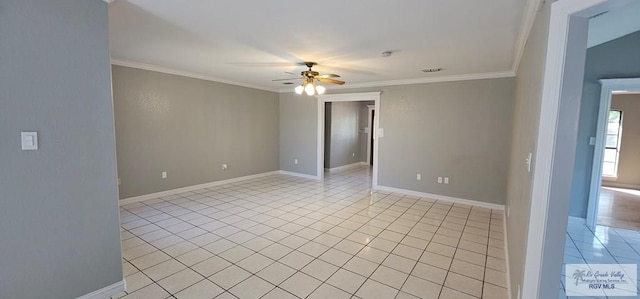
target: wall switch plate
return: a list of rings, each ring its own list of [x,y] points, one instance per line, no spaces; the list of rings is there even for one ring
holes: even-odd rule
[[[527,168],[527,172],[531,172],[532,157],[532,153],[528,153],[527,158],[526,157],[525,161]]]
[[[370,133],[370,128],[369,127],[365,127],[364,129],[364,133],[368,133],[366,134]]]
[[[167,177],[167,172],[165,171],[164,170],[161,174],[162,179],[166,179]]]
[[[444,177],[444,184],[449,184],[449,177]]]
[[[377,137],[384,137],[384,130],[383,128],[379,128],[378,130]]]
[[[38,139],[37,132],[21,132],[21,142],[22,150],[38,150]]]
[[[228,167],[229,166],[225,163],[223,164],[221,164],[221,168],[222,170],[226,170]]]
[[[294,164],[298,165],[296,164],[298,164],[298,159],[294,159]]]
[[[443,178],[442,177],[438,177],[437,179],[437,183],[440,184],[442,184],[443,180]]]
[[[593,145],[592,146],[596,144],[596,137],[590,137],[589,140],[589,145]]]
[[[420,181],[421,179],[421,175],[419,172],[416,176],[416,180]]]
[[[122,182],[120,178],[117,179],[117,184],[120,185],[121,185]]]

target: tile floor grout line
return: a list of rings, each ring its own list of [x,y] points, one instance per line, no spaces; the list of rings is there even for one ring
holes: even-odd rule
[[[383,251],[386,256],[380,262],[364,259],[375,264],[375,268],[354,292],[346,292],[354,297],[368,279],[397,290],[396,297],[403,291],[371,277],[401,244],[410,248],[421,251],[410,272],[415,268],[431,243],[443,244],[433,240],[439,229],[444,228],[448,217],[460,218],[454,213],[455,204],[405,196],[390,192],[370,193],[370,183],[363,183],[350,174],[346,175],[326,175],[326,181],[319,183],[279,176],[273,176],[242,182],[191,191],[121,207],[127,214],[128,222],[143,220],[148,223],[130,228],[132,230],[149,225],[157,229],[138,234],[123,228],[123,232],[128,234],[127,239],[137,238],[141,243],[131,248],[147,244],[173,259],[190,270],[205,278],[176,292],[181,292],[204,280],[217,284],[210,277],[233,266],[248,272],[249,276],[223,291],[219,296],[229,293],[232,288],[255,276],[260,279],[258,272],[280,261],[293,252],[307,254],[299,249],[303,246],[312,242],[327,246],[325,250],[314,254],[309,262],[297,267],[293,273],[281,282],[286,281],[299,272],[308,275],[302,270],[318,260],[337,267],[332,263],[320,258],[332,249],[345,254],[349,258],[325,279],[317,279],[321,282],[307,296],[313,294],[340,270],[352,272],[343,267],[368,247],[380,250],[358,240],[356,232],[392,242],[394,247]],[[286,247],[290,252],[277,259],[268,258],[270,263],[254,273],[240,266],[241,262],[256,254],[263,256],[261,252],[265,247],[256,251],[247,247],[246,243],[259,237],[268,240],[271,246],[275,244]],[[425,249],[421,249],[402,243],[419,224],[434,225],[436,229],[427,241]],[[166,248],[182,243],[194,244],[195,248],[174,257],[155,245],[158,241],[169,237],[175,237],[183,240]],[[213,257],[224,260],[230,264],[207,277],[191,268]],[[202,248],[211,256],[188,267],[176,258]],[[250,254],[234,262],[220,255],[239,247],[245,248]],[[215,229],[205,229],[200,226],[214,221],[237,230],[232,233],[217,234]],[[235,245],[217,254],[203,248],[221,240]],[[243,222],[257,215],[280,220],[269,226],[262,221],[247,222]],[[447,213],[437,218],[426,217],[431,210],[446,207]],[[200,241],[196,244],[192,240],[206,234],[212,234],[217,240],[212,242]],[[363,246],[353,253],[350,247],[338,248],[345,240]],[[330,236],[337,239],[330,247],[318,241],[323,236]],[[282,238],[266,239],[262,234],[273,231],[286,235]],[[403,236],[399,241],[389,240],[382,236],[385,231]],[[293,294],[278,284],[268,282],[271,287],[262,297],[277,289]],[[129,260],[122,259],[157,284],[154,280],[131,262],[152,252]],[[317,231],[312,239],[302,237],[299,232],[306,229]],[[466,212],[465,222],[456,246],[457,250],[473,207]],[[140,237],[155,232],[166,231],[167,236],[158,238],[152,235],[144,239]],[[250,229],[259,226],[269,230],[260,234],[253,233]],[[329,231],[339,227],[348,234],[333,235]],[[173,218],[177,223],[164,226],[155,224]],[[190,228],[170,231],[166,229],[178,225],[190,226]],[[299,247],[295,241],[282,241],[292,237],[304,239]],[[233,238],[239,233],[250,234],[251,238],[245,240],[241,237]],[[367,215],[362,213],[375,206],[374,214]],[[363,227],[371,227],[376,235],[363,231]],[[152,221],[146,219],[159,215],[158,220]],[[297,226],[282,228],[292,223]],[[417,213],[411,213],[418,204]],[[490,239],[491,231],[490,226],[487,231]],[[398,256],[415,260],[402,254]],[[421,222],[428,218],[433,222]],[[438,226],[431,224],[437,219]],[[278,199],[269,202],[269,197]],[[221,214],[220,218],[210,215]],[[202,230],[189,232],[195,228]],[[492,218],[489,212],[489,225]],[[160,286],[166,293],[172,294]],[[485,270],[487,257],[485,254]]]
[[[437,231],[441,226],[441,225],[446,217],[446,214],[442,221],[441,221],[433,235],[428,241],[427,245],[423,250],[422,248],[422,252],[416,261],[416,263],[409,272],[407,278],[405,278],[402,284],[398,290],[400,291],[396,294],[395,298],[397,298],[400,293],[401,293],[405,283],[410,278],[411,274],[422,257],[426,251],[426,249],[431,242]],[[421,217],[421,219],[425,217],[425,216],[438,201],[436,199],[431,205],[424,213]],[[411,228],[414,229],[417,224],[421,222],[419,221]],[[403,238],[400,242],[405,239],[408,234],[403,237]],[[451,209],[452,205],[447,212],[448,213]]]
[[[372,278],[370,277],[381,267],[384,262],[393,252],[401,243],[402,240],[404,240],[410,231],[415,228],[415,226],[421,221],[417,221],[406,234],[405,233],[401,240],[396,243],[396,244],[386,257],[382,260],[374,270],[367,278],[367,280],[371,279],[394,289],[396,289],[395,287],[391,286]],[[430,207],[422,214],[421,219],[425,216],[428,212],[438,201],[437,200],[433,202],[432,201]],[[408,207],[402,214],[397,216],[396,220],[398,219],[408,211],[410,207]],[[397,297],[400,292],[402,292],[401,290],[403,285],[404,285],[404,281],[402,286],[398,289],[397,288],[398,292],[395,297]],[[410,276],[411,270],[408,274],[407,278],[405,279],[405,283],[409,276]],[[363,283],[356,291],[357,294],[357,291],[364,285],[364,281]],[[406,197],[407,196],[402,196],[398,201],[401,199]],[[419,261],[418,260],[420,259],[416,260],[416,266]],[[426,246],[424,250],[423,248],[423,254],[426,249]],[[411,206],[415,205],[416,201]],[[431,237],[429,241],[430,244],[431,240]],[[401,273],[402,271],[397,270]],[[393,224],[393,222],[390,224],[389,225]],[[393,269],[396,270],[398,269]]]
[[[141,273],[151,280],[153,284],[157,285],[168,293],[172,296],[174,295],[166,289],[166,288],[159,284],[159,281],[163,279],[171,276],[184,270],[180,270],[167,276],[162,278],[157,281],[153,279],[153,278],[149,276],[142,270],[132,263],[132,261],[128,261],[131,265],[137,269]],[[180,263],[187,268],[197,273],[203,277],[203,279],[198,281],[191,285],[190,285],[179,291],[175,293],[177,293],[198,283],[203,280],[207,280],[207,277],[205,277],[185,264],[178,260],[172,256],[151,244],[147,243],[149,245],[155,248],[159,251],[165,254]],[[153,265],[145,269],[153,267],[167,261],[163,261]],[[148,286],[147,285],[133,292],[134,293]],[[147,255],[143,255],[142,257]],[[153,253],[148,253],[151,254]],[[211,282],[214,283],[216,282]]]
[[[171,257],[185,266],[189,269],[194,270],[189,266],[176,259],[178,258],[176,257],[174,257],[168,254],[161,249],[151,244],[145,240],[142,240],[146,243],[151,246],[152,246],[165,254],[166,254]],[[234,266],[238,267],[246,271],[247,270],[237,265],[233,262],[225,259],[224,257],[220,257],[218,254],[212,253],[215,256],[217,256],[231,263],[232,264],[228,266],[223,269],[219,270],[217,273],[226,269],[233,265]],[[246,280],[253,276],[257,276],[256,275],[252,273],[252,275],[232,286],[228,289],[222,288],[223,289],[226,291],[228,291],[232,288]],[[227,240],[236,244],[239,246],[241,246],[243,245],[234,242],[230,240],[226,239],[226,237],[220,236],[223,239]],[[158,283],[158,285],[170,294],[172,295],[174,295],[170,292],[160,285]],[[169,231],[167,232],[174,234],[172,235],[176,235],[178,233],[183,232],[181,231],[174,233]],[[155,283],[157,284],[157,282],[150,277],[148,277],[145,273],[145,275]],[[193,249],[193,250],[187,252],[180,255],[180,256],[182,255],[193,251],[197,249]],[[290,276],[296,275],[295,274],[295,273],[300,272],[302,272],[299,270]],[[279,241],[274,241],[274,244],[278,243],[279,245]],[[289,222],[287,223],[291,223],[296,220],[295,219]],[[136,267],[141,273],[143,271]],[[348,219],[346,219],[339,223],[341,223],[347,220]],[[254,250],[248,249],[255,253],[259,253],[252,251]],[[190,210],[193,212],[196,212],[197,214],[197,211]],[[185,239],[185,241],[189,242],[189,240]],[[277,229],[272,227],[272,230]],[[208,280],[208,277],[203,278]],[[196,283],[203,281],[201,280],[197,282]],[[226,223],[228,224],[226,225],[234,225]],[[341,239],[343,240],[347,239],[345,238]],[[199,246],[198,246],[198,248],[203,248]],[[338,224],[333,227],[340,225]],[[184,289],[191,287],[189,286]],[[175,218],[178,218],[174,216],[172,216]],[[222,252],[226,252],[227,250],[226,250]],[[230,250],[233,248],[229,248],[231,249],[227,249]],[[279,260],[278,261],[274,261],[274,262],[278,262]],[[238,214],[234,214],[232,215],[236,215]],[[161,227],[161,229],[165,229],[163,228]],[[309,262],[310,264],[313,260],[310,262]],[[132,264],[134,267],[136,266]],[[263,278],[257,277],[261,279]],[[308,227],[307,225],[305,228]],[[243,246],[245,249],[246,247]],[[250,273],[252,272],[247,271]],[[165,276],[163,279],[166,278]],[[215,275],[215,273],[214,274],[211,275]],[[170,276],[174,274],[169,275]],[[278,285],[274,286],[277,287],[277,286]],[[289,234],[292,235],[294,234]],[[257,235],[256,238],[258,237]],[[313,240],[308,240],[311,241]],[[193,244],[196,245],[198,244]],[[297,217],[296,219],[298,219]],[[323,217],[322,219],[324,219]],[[318,221],[320,221],[319,219]],[[279,227],[281,227],[280,225]],[[255,239],[254,237],[253,239]],[[271,239],[270,241],[272,241]],[[285,246],[284,244],[283,246]],[[151,254],[150,252],[149,254]],[[144,254],[143,256],[145,256]],[[142,257],[141,255],[140,257]],[[151,267],[153,267],[152,265]],[[178,272],[180,272],[179,270]],[[199,272],[198,274],[200,274]],[[221,287],[220,285],[219,287]],[[197,271],[196,272],[197,274]]]
[[[316,290],[325,283],[329,284],[327,281],[336,273],[340,270],[343,270],[348,271],[361,276],[363,276],[358,273],[356,273],[348,269],[344,268],[345,265],[356,256],[358,252],[359,252],[367,246],[365,245],[364,247],[354,254],[351,254],[343,251],[334,247],[336,245],[345,240],[346,240],[348,239],[346,238],[358,230],[357,229],[345,237],[341,237],[341,240],[332,246],[330,247],[309,263],[313,262],[314,260],[319,259],[320,256],[327,252],[331,249],[333,249],[352,255],[346,262],[335,271],[317,287],[308,295],[305,298],[311,295]],[[345,290],[342,290],[348,293],[353,297],[357,291],[357,289],[355,292],[351,293]],[[389,196],[390,195],[386,195],[379,200],[381,200]],[[359,228],[363,227],[366,223],[363,223]],[[379,236],[380,233],[376,234],[374,238]],[[385,211],[390,208],[388,206],[385,210]],[[363,283],[363,285],[366,281],[366,279]],[[363,209],[361,210],[367,210],[365,209],[367,208]],[[347,220],[346,218],[343,222]],[[338,287],[334,286],[335,287],[339,289]],[[302,272],[305,274],[307,273]],[[358,288],[359,289],[362,285]],[[300,269],[299,272],[301,272]],[[358,214],[353,214],[356,215]],[[337,226],[340,224],[336,225]]]
[[[448,276],[451,271],[451,266],[452,266],[455,259],[455,256],[457,252],[460,240],[464,231],[464,226],[466,226],[466,224],[468,220],[468,214],[467,217],[465,220],[465,224],[463,227],[463,230],[459,240],[457,244],[452,257],[450,258],[452,259],[447,272],[445,275],[445,277],[440,289],[440,291],[438,297],[442,296],[442,291],[444,290],[445,286]],[[468,212],[471,213],[471,210]]]

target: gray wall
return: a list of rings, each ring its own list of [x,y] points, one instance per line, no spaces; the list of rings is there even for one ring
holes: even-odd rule
[[[298,95],[294,93],[283,93],[279,95],[279,106],[280,118],[279,122],[280,142],[280,169],[307,175],[316,176],[317,160],[317,130],[318,105],[316,97],[309,97],[305,95]],[[298,164],[294,164],[294,159],[298,159]]]
[[[596,135],[597,115],[599,107],[601,86],[598,80],[608,78],[625,78],[640,77],[640,31],[588,49],[587,54],[581,105],[580,110],[580,120],[578,132],[578,142],[576,148],[576,159],[574,167],[571,201],[569,215],[584,218],[586,217],[593,158],[594,147],[588,144],[589,138]]]
[[[0,253],[0,298],[75,298],[116,283],[122,280],[122,266],[119,229],[113,115],[111,94],[107,21],[107,3],[97,0],[62,0],[58,1],[6,0],[0,6],[0,141]],[[38,131],[40,147],[39,151],[21,151],[20,131]]]
[[[330,158],[329,168],[334,168],[359,162],[361,159],[361,139],[359,135],[360,117],[360,103],[356,102],[335,102],[330,105],[331,109],[330,116],[331,121],[330,126],[329,142]]]
[[[121,180],[120,197],[125,198],[226,179],[278,170],[279,152],[278,94],[271,92],[196,79],[118,66],[113,66],[113,81],[118,167],[118,173]],[[167,171],[168,179],[161,179],[161,171]],[[222,162],[228,164],[228,169],[223,171],[221,167]]]
[[[332,93],[343,93],[381,90],[381,110],[376,114],[385,133],[379,144],[379,185],[493,203],[503,204],[506,196],[508,157],[510,149],[514,83],[514,78],[394,86],[366,89],[339,90]],[[281,169],[315,175],[316,171],[317,101],[313,99],[291,93],[280,95],[281,155]],[[450,185],[436,184],[437,176],[448,176],[452,180]],[[293,165],[293,158],[300,158],[301,164]],[[416,181],[416,173],[422,173],[422,181]]]
[[[550,9],[551,3],[547,3],[537,15],[526,44],[517,75],[516,84],[514,117],[512,135],[508,191],[506,207],[509,211],[510,216],[506,219],[507,223],[506,227],[508,238],[508,244],[511,290],[511,298],[518,298],[518,286],[522,285],[524,274],[524,270],[531,202],[532,180],[535,169],[531,172],[527,171],[524,161],[528,153],[534,153],[535,151],[539,120],[544,69],[549,29]]]
[[[610,185],[610,183],[629,185],[636,186],[640,186],[640,168],[637,166],[640,165],[640,94],[619,94],[612,96],[611,109],[619,110],[623,111],[623,126],[618,166],[617,177],[616,181],[603,181],[603,185]]]

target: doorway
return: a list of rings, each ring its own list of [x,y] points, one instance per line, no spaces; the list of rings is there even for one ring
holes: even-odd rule
[[[372,159],[367,156],[368,150],[372,145],[369,141],[371,138],[370,129],[372,126],[370,122],[369,106],[373,107],[373,101],[346,101],[342,102],[325,102],[324,145],[324,167],[325,171],[333,172],[345,170],[359,166],[366,166],[370,167]]]
[[[563,254],[559,249],[563,248],[568,220],[569,200],[571,196],[571,182],[575,151],[568,150],[576,147],[577,135],[575,130],[579,116],[575,108],[580,106],[580,102],[585,64],[586,41],[589,19],[632,2],[623,0],[565,0],[551,3],[547,40],[541,89],[541,103],[537,129],[532,184],[530,195],[531,200],[528,212],[530,216],[527,231],[522,286],[516,282],[518,288],[511,293],[524,299],[533,298],[557,298],[559,282],[557,278],[561,271]]]
[[[317,131],[317,176],[320,180],[324,180],[325,156],[325,108],[326,103],[349,102],[364,102],[373,101],[374,110],[380,115],[380,92],[367,92],[365,93],[326,94],[317,96],[318,102]],[[381,137],[381,129],[379,129],[379,117],[375,117],[369,135],[373,138],[371,166],[372,164],[372,180],[371,185],[373,190],[377,188],[378,176],[378,156],[379,137]]]
[[[612,106],[613,99],[622,95],[631,95],[640,94],[640,78],[627,78],[623,79],[604,79],[599,81],[602,83],[598,115],[593,162],[586,222],[587,226],[593,229],[599,224],[634,229],[634,221],[625,225],[625,218],[629,215],[625,212],[635,209],[634,192],[625,192],[625,188],[636,188],[640,187],[633,184],[624,184],[624,178],[619,177],[620,163],[624,163],[625,159],[620,160],[621,156],[622,142],[622,131],[626,114],[619,104]],[[603,189],[603,185],[610,187],[624,188],[621,190]],[[633,119],[637,116],[632,114],[627,116]],[[629,130],[636,130],[633,125]],[[620,218],[617,222],[616,217]]]

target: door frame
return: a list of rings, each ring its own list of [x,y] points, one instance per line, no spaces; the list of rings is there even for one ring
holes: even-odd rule
[[[605,143],[608,115],[610,110],[612,97],[617,91],[634,92],[640,92],[640,78],[621,78],[619,79],[600,79],[601,91],[600,100],[597,123],[596,138],[594,149],[590,188],[587,211],[586,223],[588,227],[594,229],[597,224],[597,220],[600,191],[602,183],[602,167]]]
[[[378,183],[378,151],[379,139],[377,135],[379,131],[380,99],[381,92],[376,92],[352,93],[316,95],[317,100],[318,98],[317,133],[317,177],[320,181],[324,179],[324,147],[325,107],[325,102],[350,102],[355,101],[359,102],[366,101],[375,101],[374,108],[377,112],[374,121],[373,135],[374,137],[374,146],[372,184],[372,190],[377,189]]]
[[[570,179],[576,152],[563,150],[564,146],[573,144],[571,148],[575,148],[577,134],[576,123],[578,119],[575,109],[581,99],[576,93],[581,93],[583,77],[575,73],[584,71],[585,61],[578,56],[586,54],[586,33],[588,29],[588,18],[632,2],[628,0],[561,0],[551,4],[546,58],[543,78],[539,124],[537,133],[528,228],[526,239],[522,287],[516,295],[524,299],[555,298],[560,285],[560,276],[568,217],[568,209],[571,191],[570,184],[562,184],[568,175]],[[585,38],[584,45],[576,46],[576,38]],[[566,113],[559,117],[561,112]]]
[[[371,152],[372,148],[371,146],[372,134],[373,130],[372,129],[372,125],[373,111],[375,111],[375,105],[367,105],[368,113],[366,132],[367,134],[367,149],[366,153],[367,157],[367,164],[371,164]]]

